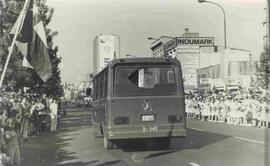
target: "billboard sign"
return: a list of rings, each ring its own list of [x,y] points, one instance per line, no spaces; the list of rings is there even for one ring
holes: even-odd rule
[[[177,52],[182,53],[200,53],[200,47],[198,46],[187,46],[181,45],[183,46],[177,46]]]
[[[176,38],[171,40],[164,44],[164,52],[167,52],[172,49],[178,46],[178,47],[181,51],[186,53],[187,52],[193,52],[199,53],[199,48],[200,46],[207,47],[213,47],[215,43],[214,42],[214,37],[178,37]],[[188,47],[189,46],[191,47]]]
[[[214,38],[212,37],[178,37],[177,40],[177,45],[187,45],[202,46],[214,46]]]

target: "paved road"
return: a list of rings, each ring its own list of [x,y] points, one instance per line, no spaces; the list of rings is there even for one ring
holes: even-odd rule
[[[22,165],[27,166],[49,166],[53,165],[74,166],[128,166],[126,165],[135,166],[197,166],[263,166],[269,165],[269,129],[261,129],[237,126],[220,123],[204,122],[188,119],[187,125],[189,129],[187,137],[183,139],[173,139],[170,148],[163,150],[156,148],[150,148],[145,146],[143,142],[131,142],[127,145],[124,145],[121,149],[107,150],[103,149],[103,139],[93,137],[93,129],[90,121],[91,115],[89,111],[76,108],[71,108],[67,110],[67,115],[61,120],[61,124],[57,133],[44,133],[36,137],[31,138],[29,142],[22,144]]]

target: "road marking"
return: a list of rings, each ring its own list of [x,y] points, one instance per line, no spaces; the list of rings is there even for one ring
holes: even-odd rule
[[[205,131],[207,130],[203,130],[198,128],[188,128],[191,129],[201,131]]]
[[[247,141],[255,143],[262,144],[264,145],[265,143],[261,141],[254,140],[240,137],[235,136],[234,138]]]
[[[200,166],[200,165],[196,163],[190,162],[189,165],[194,166]]]
[[[235,136],[233,136],[233,138],[242,140],[254,143],[262,144],[265,145],[265,142],[254,140],[246,138]],[[205,131],[207,130],[203,130],[198,128],[189,128],[191,129],[201,131]]]
[[[81,108],[68,108],[65,110],[79,110],[77,111],[82,110],[84,109]]]

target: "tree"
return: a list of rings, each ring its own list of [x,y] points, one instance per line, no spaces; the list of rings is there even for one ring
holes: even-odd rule
[[[26,68],[23,68],[21,65],[22,60],[22,56],[16,48],[15,48],[11,57],[10,62],[8,66],[4,81],[4,84],[8,87],[12,87],[12,89],[18,89],[24,86],[33,85],[35,81],[32,77],[32,71]],[[11,44],[12,39],[9,33],[20,12],[20,6],[22,6],[24,2],[20,0],[16,1],[12,0],[8,1],[6,1],[7,6],[5,10],[4,11],[5,15],[4,19],[1,20],[4,21],[2,25],[3,32],[1,36],[0,55],[1,62],[1,66],[3,67],[7,57],[9,48]]]
[[[258,86],[264,89],[269,89],[270,87],[270,67],[269,69],[270,62],[269,55],[267,49],[265,49],[265,50],[262,54],[261,52],[260,61],[256,66],[257,66],[257,74],[256,72],[257,78],[257,82],[256,82]]]
[[[59,97],[63,95],[63,88],[61,84],[60,70],[58,66],[61,62],[61,58],[57,56],[58,46],[54,47],[53,41],[53,37],[59,33],[57,31],[53,31],[46,27],[50,22],[51,18],[53,17],[54,9],[47,6],[46,1],[42,0],[37,0],[37,4],[42,20],[44,24],[47,38],[50,60],[51,58],[53,72],[52,76],[48,81],[44,83],[35,72],[34,70],[26,68],[21,65],[23,56],[21,54],[15,47],[13,53],[10,60],[7,72],[4,83],[8,87],[12,87],[12,89],[18,90],[24,87],[31,87],[33,91],[40,93],[45,93],[48,95],[55,97]],[[3,34],[0,41],[0,67],[3,66],[6,60],[6,56],[8,53],[8,49],[11,44],[12,39],[8,33],[9,33],[21,10],[25,1],[26,0],[6,0],[7,2],[6,16],[5,24],[3,24]]]
[[[41,93],[45,93],[56,98],[63,96],[63,86],[61,82],[60,72],[59,67],[60,62],[61,64],[61,58],[57,56],[58,48],[56,45],[54,48],[53,37],[57,35],[59,33],[56,31],[52,31],[51,29],[47,28],[46,27],[47,41],[49,49],[49,55],[51,60],[52,66],[52,76],[47,82],[43,83],[41,83],[39,88],[41,91]],[[45,1],[39,1],[39,8],[41,15],[41,17],[44,23],[45,28],[50,22],[54,12],[54,10],[53,8],[49,8],[45,3]]]

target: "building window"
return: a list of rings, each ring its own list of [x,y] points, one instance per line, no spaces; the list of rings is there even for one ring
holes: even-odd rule
[[[234,76],[243,75],[247,75],[248,73],[248,61],[235,61],[233,62],[229,62],[228,67],[228,76]]]
[[[220,63],[219,65],[215,65],[212,67],[212,71],[211,74],[212,78],[220,78]]]

